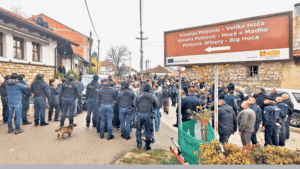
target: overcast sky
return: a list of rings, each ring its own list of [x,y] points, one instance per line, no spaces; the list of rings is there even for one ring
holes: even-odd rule
[[[164,31],[197,26],[257,16],[294,10],[294,4],[300,3],[300,0],[207,0],[143,0],[143,27],[144,37],[149,37],[144,42],[144,60],[149,59],[151,60],[150,64],[151,68],[164,64]],[[140,37],[139,0],[86,0],[96,29],[101,42],[100,47],[100,60],[104,60],[108,50],[111,46],[115,46],[126,45],[132,53],[132,67],[139,70],[140,47],[140,41],[134,38]],[[85,0],[1,0],[1,6],[6,9],[10,10],[14,6],[21,7],[23,12],[25,12],[28,16],[35,15],[42,13],[83,34],[89,36],[89,31],[93,32],[93,39],[97,41],[97,38],[91,24],[84,1]],[[94,42],[93,51],[96,50],[97,45]]]

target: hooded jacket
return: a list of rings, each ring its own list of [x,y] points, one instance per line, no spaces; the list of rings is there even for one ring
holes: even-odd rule
[[[219,107],[218,112],[218,123],[219,131],[218,129],[219,134],[228,134],[226,135],[232,134],[237,131],[237,123],[236,114],[233,109],[233,108],[227,105],[228,104],[223,104],[223,105]]]
[[[20,82],[16,79],[10,79],[7,81],[6,92],[7,90],[7,95],[8,99],[9,107],[22,107],[22,101],[23,99],[21,91],[29,88],[26,85],[19,83]]]

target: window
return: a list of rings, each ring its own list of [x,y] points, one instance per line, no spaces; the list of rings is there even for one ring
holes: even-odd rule
[[[14,42],[14,47],[13,45],[14,51],[14,58],[20,59],[24,59],[24,40],[20,38],[15,37],[13,38]]]
[[[248,66],[248,72],[247,77],[250,78],[257,78],[258,76],[258,66]]]
[[[4,33],[0,32],[0,56],[3,56],[4,52],[3,51],[3,45],[4,47],[3,42],[3,34]]]
[[[300,103],[300,93],[293,93],[294,96],[297,102]]]
[[[32,44],[33,48],[32,53],[33,54],[32,57],[33,61],[40,61],[40,45],[37,43],[33,42]]]

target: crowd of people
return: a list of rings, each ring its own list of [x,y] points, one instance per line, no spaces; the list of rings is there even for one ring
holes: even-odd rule
[[[270,94],[267,94],[263,88],[245,96],[246,85],[236,86],[231,82],[226,86],[220,81],[218,85],[218,91],[214,91],[214,84],[208,87],[202,80],[192,80],[187,77],[182,80],[181,91],[179,88],[179,82],[178,78],[160,77],[159,79],[156,75],[152,78],[144,79],[138,76],[134,76],[127,78],[121,78],[109,76],[108,79],[102,79],[100,85],[98,75],[93,75],[93,80],[86,87],[86,92],[85,96],[87,103],[86,127],[90,127],[90,122],[96,128],[102,140],[107,131],[107,140],[114,139],[112,127],[121,128],[121,137],[127,140],[131,139],[132,128],[136,128],[136,140],[138,149],[142,147],[142,141],[144,138],[145,144],[145,150],[151,150],[150,144],[155,142],[155,132],[160,131],[161,108],[165,114],[169,114],[169,107],[171,99],[171,106],[177,107],[176,111],[178,114],[178,95],[180,91],[182,95],[181,109],[182,123],[191,120],[191,115],[188,110],[196,111],[199,106],[214,111],[214,93],[218,92],[218,102],[219,106],[218,113],[219,126],[218,129],[221,143],[226,143],[231,135],[238,131],[241,136],[243,146],[251,142],[257,144],[256,134],[262,122],[262,124],[265,134],[265,144],[285,146],[285,139],[289,139],[289,125],[288,121],[293,111],[293,106],[289,99],[287,94],[279,95],[276,93],[276,89],[272,89]],[[60,126],[63,127],[67,116],[70,124],[74,123],[75,112],[82,113],[82,93],[84,89],[80,76],[78,81],[74,81],[74,75],[70,74],[60,81],[63,82],[58,84],[60,78],[58,76],[50,80],[48,85],[44,80],[44,74],[38,74],[30,87],[25,79],[25,75],[13,73],[14,74],[5,76],[5,80],[1,85],[1,98],[3,106],[3,122],[8,124],[8,133],[15,132],[16,135],[25,131],[19,125],[28,125],[32,123],[27,120],[27,114],[29,107],[29,101],[32,96],[34,99],[34,120],[35,126],[45,126],[49,124],[45,121],[46,109],[49,104],[48,121],[52,120],[53,113],[55,109],[54,121],[60,122]],[[185,131],[194,132],[192,128],[184,128]],[[15,128],[13,128],[12,122],[13,116],[15,120]],[[178,127],[178,118],[177,123],[173,126]],[[142,140],[142,132],[145,136]]]

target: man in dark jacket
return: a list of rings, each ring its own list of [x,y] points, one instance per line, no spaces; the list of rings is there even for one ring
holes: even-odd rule
[[[225,102],[225,100],[219,100],[218,119],[218,130],[220,137],[220,139],[219,139],[222,144],[227,143],[229,143],[228,142],[230,135],[237,131],[237,123],[236,114],[233,110],[232,107],[228,106]]]
[[[75,110],[75,102],[76,98],[80,100],[81,96],[78,85],[72,80],[74,80],[74,76],[73,74],[69,74],[67,78],[68,78],[68,82],[64,83],[61,89],[60,96],[58,97],[62,98],[62,112],[60,125],[61,127],[64,126],[65,119],[67,114],[68,109],[69,111],[69,124],[72,124],[73,122],[73,118]]]
[[[270,90],[270,94],[267,96],[270,100],[275,101],[276,101],[276,98],[281,96],[277,93],[277,92],[275,88],[273,88]]]
[[[40,120],[40,126],[45,126],[49,124],[45,122],[45,113],[47,105],[46,101],[46,97],[48,98],[48,102],[51,102],[51,95],[49,86],[48,86],[44,80],[43,81],[44,76],[43,74],[39,74],[35,77],[37,77],[37,80],[31,84],[31,93],[35,94],[34,95],[34,114],[35,126],[38,126]]]
[[[97,113],[98,112],[97,110],[96,95],[96,90],[99,89],[99,85],[100,86],[98,82],[99,76],[97,75],[93,75],[93,80],[87,85],[86,94],[86,99],[88,103],[86,104],[88,105],[87,108],[88,110],[86,118],[86,126],[88,127],[90,126],[91,116],[92,115],[93,115],[92,119],[93,127],[97,127],[96,126],[98,122],[100,128],[100,115],[99,117]],[[99,127],[98,130],[100,133],[100,129]]]
[[[235,88],[235,96],[237,100],[238,110],[239,111],[241,111],[241,105],[244,100],[245,100],[244,94],[241,90],[240,92],[240,89],[237,85]]]
[[[237,101],[235,95],[234,97],[234,92],[235,91],[231,90],[228,95],[225,95],[225,100],[227,105],[232,107],[235,112],[237,113],[238,109]]]
[[[235,86],[232,82],[233,81],[230,81],[227,87],[229,92],[234,90]]]
[[[282,102],[286,104],[287,106],[288,104],[288,116],[286,126],[286,139],[289,139],[290,133],[290,123],[289,123],[291,119],[291,117],[293,113],[294,108],[294,104],[289,100],[289,95],[287,94],[282,94]]]
[[[102,81],[103,83],[103,87],[97,92],[96,101],[97,105],[99,103],[101,104],[96,106],[99,107],[100,107],[101,114],[100,133],[100,138],[103,139],[104,137],[105,127],[105,123],[107,123],[108,134],[107,139],[108,140],[110,140],[114,138],[114,135],[112,135],[112,121],[114,117],[114,112],[113,108],[115,103],[116,103],[116,99],[118,92],[118,91],[113,89],[110,85],[107,79],[103,79]]]
[[[196,111],[197,106],[202,106],[202,104],[199,99],[195,97],[195,92],[193,88],[192,88],[188,90],[188,95],[182,99],[181,106],[182,122],[190,121],[191,117],[191,115],[192,114],[188,113],[188,110],[192,111]],[[189,127],[183,126],[183,130],[186,132],[190,131],[191,136],[195,136],[195,132],[194,130],[195,126],[187,126]]]
[[[255,96],[257,104],[261,109],[263,111],[265,106],[266,106],[264,103],[264,102],[267,98],[266,93],[264,88],[260,88],[259,90],[259,94],[256,96]]]
[[[59,112],[59,100],[60,88],[57,87],[57,84],[56,84],[54,79],[52,79],[49,81],[49,85],[51,94],[51,98],[52,98],[50,103],[48,104],[50,105],[48,115],[48,121],[51,121],[52,119],[53,109],[55,109],[55,112],[54,121],[60,121],[58,120]]]
[[[21,91],[26,89],[29,87],[27,86],[22,84],[17,80],[18,76],[15,72],[11,75],[11,79],[8,80],[6,88],[8,100],[9,113],[8,118],[8,133],[12,133],[14,130],[14,128],[12,126],[12,119],[14,114],[14,112],[16,117],[15,126],[16,127],[15,134],[18,134],[23,132],[25,131],[20,128],[21,119],[22,107],[22,96]]]
[[[58,69],[59,73],[61,73],[66,74],[66,70],[63,64],[61,64],[61,65]]]
[[[280,120],[281,124],[279,128],[280,128],[279,141],[279,146],[285,146],[286,132],[286,125],[287,121],[288,107],[289,109],[288,105],[282,102],[282,98],[281,97],[277,97],[276,100],[278,108],[280,108],[282,112],[280,115]]]
[[[243,110],[238,114],[237,119],[239,134],[241,136],[241,140],[244,147],[245,146],[250,143],[252,132],[253,134],[255,122],[256,121],[256,117],[255,112],[251,109],[250,108],[249,103],[246,101],[245,100],[242,104],[242,106]]]
[[[155,119],[155,131],[159,131],[160,127],[161,117],[160,118],[161,113],[160,115],[160,110],[162,107],[163,98],[162,93],[159,89],[158,91],[158,86],[156,83],[153,88],[153,92],[156,97],[157,97],[158,103],[159,103],[157,108],[154,109]]]
[[[187,92],[188,94],[188,84],[187,79],[183,79],[182,83],[182,87],[186,94]]]
[[[135,97],[134,93],[129,88],[129,83],[125,81],[121,83],[122,89],[120,93],[118,93],[117,100],[117,102],[119,106],[119,117],[121,125],[121,133],[122,131],[121,137],[122,137],[127,140],[131,139],[130,133],[132,116],[133,106],[133,101]]]
[[[224,100],[226,95],[230,94],[228,92],[228,88],[224,87],[222,92],[220,93],[219,97],[220,101],[221,99]]]
[[[28,125],[32,123],[27,120],[27,113],[29,109],[29,103],[31,95],[30,89],[28,88],[29,89],[25,89],[21,91],[22,97],[23,97],[22,102],[22,125]],[[25,79],[24,81],[25,76],[23,75],[19,75],[18,77],[19,83],[26,85],[28,85],[28,84]]]
[[[263,118],[263,128],[265,128],[265,146],[269,145],[273,145],[278,146],[279,144],[279,136],[280,130],[279,126],[280,126],[279,120],[280,120],[279,118],[281,111],[275,103],[275,102],[269,99],[266,99],[264,102],[266,106],[264,109]]]
[[[154,126],[153,120],[154,118],[154,108],[158,108],[158,102],[156,98],[153,94],[148,92],[152,89],[151,88],[150,84],[144,84],[143,89],[144,91],[142,95],[138,96],[134,99],[134,106],[137,107],[138,111],[137,118],[137,126],[136,135],[137,147],[140,149],[142,146],[142,140],[141,135],[142,126],[146,127],[145,128],[146,140],[144,141],[146,142],[144,150],[148,151],[146,150],[151,150],[150,143],[151,145],[151,139],[153,138]]]
[[[178,95],[178,89],[176,85],[176,84],[173,83],[175,82],[171,81],[170,89],[171,95],[171,97],[172,105],[170,105],[175,107],[176,103],[177,93]]]
[[[1,99],[3,108],[2,111],[3,123],[7,123],[8,119],[9,111],[8,100],[6,88],[7,84],[7,82],[11,77],[10,75],[6,75],[4,78],[5,80],[1,85],[0,89],[1,93]]]
[[[260,108],[256,103],[256,99],[252,97],[251,96],[248,100],[249,104],[250,104],[250,108],[255,112],[256,116],[255,124],[254,126],[254,130],[251,136],[251,138],[252,144],[256,144],[258,143],[257,141],[257,137],[256,135],[259,128],[259,126],[262,120],[262,113]]]
[[[80,114],[82,113],[82,99],[81,97],[78,101],[77,106],[78,104],[77,109],[77,113]],[[82,95],[82,93],[84,89],[83,83],[80,81],[82,81],[82,77],[79,77],[78,83],[81,95]]]

